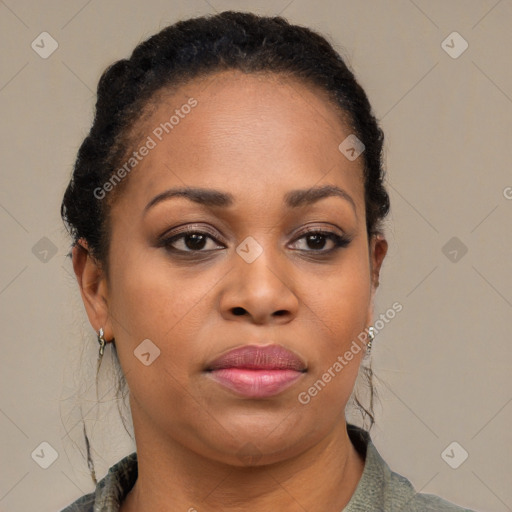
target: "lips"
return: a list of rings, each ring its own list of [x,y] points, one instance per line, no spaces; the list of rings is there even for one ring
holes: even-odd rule
[[[305,363],[297,356],[290,351],[278,345],[261,346],[255,345],[250,345],[235,349],[219,357],[208,366],[207,370],[210,371],[233,368],[242,368],[256,370],[287,370],[304,371],[306,367]]]
[[[306,373],[306,365],[303,360],[292,352],[279,345],[247,345],[233,350],[221,356],[208,365],[206,369],[207,375],[217,383],[237,394],[249,398],[266,398],[280,393],[292,385]]]

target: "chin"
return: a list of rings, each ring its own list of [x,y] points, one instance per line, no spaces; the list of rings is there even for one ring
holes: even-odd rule
[[[211,450],[215,452],[214,458],[232,466],[245,467],[257,467],[276,463],[299,455],[319,441],[322,437],[322,432],[318,428],[317,420],[308,428],[304,422],[304,418],[300,419],[295,415],[265,415],[259,414],[257,418],[249,416],[240,417],[230,423],[230,427],[223,433],[210,438],[208,444]]]

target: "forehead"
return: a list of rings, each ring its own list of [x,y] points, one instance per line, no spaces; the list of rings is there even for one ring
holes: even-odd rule
[[[203,186],[248,193],[266,200],[277,195],[281,197],[289,189],[326,184],[336,184],[350,190],[356,202],[365,200],[362,179],[363,158],[350,161],[339,151],[339,144],[352,133],[340,112],[321,89],[303,83],[293,78],[263,73],[247,74],[237,71],[225,71],[194,80],[171,92],[163,90],[157,94],[137,127],[137,142],[131,149],[138,153],[138,158],[121,199],[139,207],[164,189],[176,186]],[[151,149],[144,150],[144,156],[139,155],[144,145]]]

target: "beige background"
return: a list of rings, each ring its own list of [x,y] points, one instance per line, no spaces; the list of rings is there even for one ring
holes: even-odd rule
[[[511,0],[274,1],[170,0],[50,1],[0,0],[0,73],[1,143],[0,227],[2,235],[0,298],[2,336],[0,426],[1,431],[0,508],[1,512],[56,511],[93,488],[84,459],[76,397],[77,387],[88,390],[81,407],[92,436],[98,478],[134,447],[118,418],[113,399],[108,393],[99,407],[90,393],[97,347],[92,328],[87,324],[66,253],[69,247],[59,216],[60,202],[79,144],[91,125],[95,86],[102,70],[114,60],[127,56],[137,43],[176,19],[233,8],[283,16],[326,33],[349,61],[366,90],[385,131],[389,190],[393,208],[386,227],[391,248],[384,266],[376,311],[383,312],[398,300],[404,308],[376,338],[373,355],[381,399],[373,440],[390,467],[411,480],[418,491],[436,494],[478,511],[512,511],[512,415],[510,318],[512,310],[511,230],[512,210],[511,134],[512,130],[512,4]],[[42,59],[30,46],[42,31],[50,33],[60,46],[48,59]],[[30,455],[43,441],[50,444],[59,456],[47,470],[41,468]],[[455,30],[470,44],[458,58],[452,58],[440,44]],[[470,456],[455,470],[440,455],[455,440]],[[461,50],[460,41],[447,40],[453,51]],[[443,248],[452,237],[457,237],[454,247]],[[462,259],[461,243],[468,248]]]

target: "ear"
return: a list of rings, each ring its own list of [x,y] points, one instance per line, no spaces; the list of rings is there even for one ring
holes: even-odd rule
[[[367,325],[369,326],[373,324],[374,307],[374,299],[376,291],[379,285],[379,279],[382,263],[387,253],[388,247],[387,239],[381,234],[376,234],[371,236],[369,247],[370,268],[371,282],[370,286],[371,290],[370,304],[367,321]]]
[[[97,333],[103,327],[105,340],[110,340],[114,337],[109,313],[108,302],[108,290],[106,277],[99,263],[90,252],[87,242],[81,238],[72,250],[72,258],[73,268],[79,285],[82,298],[90,323]]]

